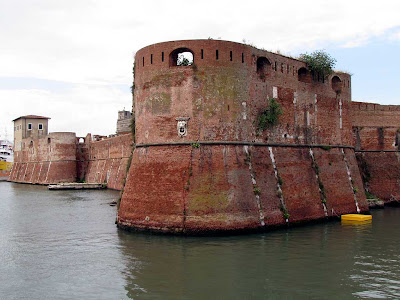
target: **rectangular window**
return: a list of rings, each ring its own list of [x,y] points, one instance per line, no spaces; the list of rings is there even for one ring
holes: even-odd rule
[[[162,62],[164,62],[164,52],[162,52]]]
[[[28,130],[32,130],[32,123],[28,123]]]
[[[202,48],[201,51],[201,58],[202,60],[204,56],[203,52],[204,52]]]
[[[153,62],[153,54],[151,54],[151,65]]]
[[[218,61],[219,57],[219,53],[217,49],[216,51],[216,58]]]
[[[230,52],[230,61],[234,60],[233,59],[233,54],[231,50]]]
[[[43,125],[44,124],[40,123],[38,125],[38,130],[43,130]]]
[[[242,63],[244,63],[244,53],[242,53]]]
[[[142,64],[144,67],[144,56],[142,59]]]

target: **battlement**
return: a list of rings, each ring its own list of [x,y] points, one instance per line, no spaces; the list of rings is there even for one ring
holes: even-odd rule
[[[383,105],[374,103],[358,102],[354,102],[356,101],[352,102],[352,110],[355,111],[359,110],[360,111],[400,111],[400,105]]]
[[[321,143],[332,144],[351,144],[350,104],[351,100],[351,76],[345,73],[334,73],[326,79],[319,75],[311,73],[304,62],[298,60],[238,43],[216,40],[188,40],[161,43],[148,46],[138,51],[135,58],[135,79],[134,100],[136,127],[136,140],[138,144],[165,143],[188,141],[243,141],[303,144]],[[259,113],[266,108],[271,98],[275,98],[283,108],[283,114],[277,125],[261,133],[256,126]],[[183,53],[190,53],[193,59],[185,66],[179,65],[179,55]],[[184,134],[177,134],[178,126],[186,126]]]

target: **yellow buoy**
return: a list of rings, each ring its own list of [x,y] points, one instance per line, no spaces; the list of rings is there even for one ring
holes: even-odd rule
[[[345,215],[341,215],[341,220],[344,221],[360,222],[364,222],[372,220],[372,216],[371,215],[353,214],[347,214]]]

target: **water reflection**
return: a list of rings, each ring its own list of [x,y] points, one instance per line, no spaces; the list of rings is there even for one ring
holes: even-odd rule
[[[383,250],[381,246],[380,227],[381,223],[377,220],[377,224],[364,224],[360,226],[344,226],[337,222],[249,236],[204,238],[159,236],[119,232],[121,250],[127,259],[125,273],[127,284],[126,289],[130,298],[139,296],[145,298],[168,296],[172,298],[191,298],[195,297],[228,298],[258,297],[262,295],[270,297],[308,298],[332,298],[332,296],[347,298],[351,295],[361,297],[399,297],[398,282],[399,271],[398,267],[399,257],[390,252],[390,242]],[[383,252],[393,260],[387,264],[382,258]]]
[[[2,183],[0,187],[3,198],[0,202],[0,253],[2,260],[0,267],[0,293],[3,299],[76,299],[117,299],[158,298],[177,299],[200,298],[227,298],[231,299],[254,298],[324,299],[339,298],[400,298],[400,256],[398,248],[400,237],[397,231],[400,221],[400,209],[390,208],[373,212],[373,222],[359,226],[347,225],[336,222],[308,226],[260,234],[225,237],[186,237],[151,235],[119,231],[115,225],[115,208],[106,205],[118,196],[118,192],[106,191],[48,191],[43,187]]]

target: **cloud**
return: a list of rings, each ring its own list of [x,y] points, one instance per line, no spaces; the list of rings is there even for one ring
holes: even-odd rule
[[[138,1],[124,0],[75,0],[65,1],[43,0],[18,0],[8,1],[0,0],[0,77],[57,81],[78,87],[61,92],[44,87],[28,92],[22,80],[20,89],[0,91],[1,99],[12,99],[9,109],[19,115],[21,110],[28,114],[32,113],[52,115],[51,124],[57,128],[62,121],[57,119],[79,118],[80,127],[88,126],[87,132],[105,132],[104,123],[114,130],[116,111],[131,102],[130,95],[122,92],[118,87],[125,86],[128,91],[132,81],[133,53],[146,45],[164,41],[181,39],[218,38],[240,42],[244,38],[265,49],[299,53],[332,46],[341,47],[358,47],[368,44],[371,39],[388,35],[391,29],[400,27],[400,0],[366,1],[313,1],[309,0],[253,1],[238,5],[231,1],[198,1],[172,2],[157,0]],[[74,114],[60,114],[56,109],[72,111],[70,104],[74,103]],[[114,112],[102,112],[99,102],[103,103],[108,111],[114,108]],[[66,129],[77,127],[65,121]],[[394,40],[399,38],[399,32],[391,35]],[[45,104],[38,106],[32,105],[32,101]],[[95,122],[103,123],[98,127],[93,126]],[[1,111],[0,119],[7,117]]]
[[[9,105],[6,110],[2,112],[7,122],[0,123],[1,126],[6,126],[8,134],[11,135],[13,128],[10,121],[20,116],[30,114],[39,115],[43,115],[51,118],[49,126],[49,131],[53,132],[60,131],[76,132],[79,136],[83,136],[87,133],[100,134],[106,135],[115,133],[118,110],[125,108],[131,110],[131,95],[128,91],[123,93],[119,87],[87,85],[77,85],[65,91],[57,91],[51,92],[46,90],[36,89],[4,90],[0,90],[0,99],[7,99],[7,102],[13,104],[22,102],[24,105]],[[4,127],[0,129],[4,136]]]

